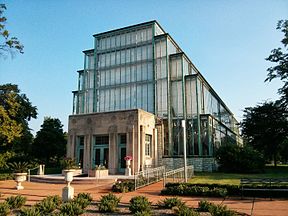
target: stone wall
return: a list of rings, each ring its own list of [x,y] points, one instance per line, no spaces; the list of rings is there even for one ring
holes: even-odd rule
[[[217,166],[215,158],[211,157],[203,158],[205,157],[195,157],[193,158],[187,158],[187,165],[193,165],[194,167],[194,171],[203,172],[203,171],[207,172],[211,172],[216,170],[217,168]],[[167,170],[170,170],[179,168],[184,166],[184,162],[183,158],[177,157],[179,158],[167,157],[163,157],[162,160],[162,165],[165,165]]]

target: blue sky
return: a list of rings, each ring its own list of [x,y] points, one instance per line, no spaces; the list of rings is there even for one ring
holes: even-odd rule
[[[279,80],[271,83],[264,83],[267,73],[266,69],[273,65],[265,60],[272,49],[281,46],[280,41],[283,36],[276,28],[277,20],[288,18],[288,1],[284,0],[189,0],[144,0],[93,0],[8,0],[2,0],[6,5],[7,28],[13,36],[17,36],[25,46],[23,55],[19,54],[12,58],[0,59],[0,84],[9,83],[18,84],[21,89],[38,109],[38,118],[29,122],[34,134],[39,130],[45,116],[49,116],[60,119],[66,132],[68,125],[68,117],[72,112],[72,91],[77,89],[77,75],[76,71],[83,68],[84,58],[82,51],[93,47],[93,34],[152,20],[157,20],[161,25],[176,41],[235,115],[236,119],[241,120],[244,107],[253,106],[268,99],[273,100],[278,99],[277,90],[282,84]]]

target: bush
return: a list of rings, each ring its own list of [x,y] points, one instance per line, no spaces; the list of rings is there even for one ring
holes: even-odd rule
[[[151,212],[149,210],[148,212],[144,211],[145,212],[137,212],[133,215],[136,216],[151,216]]]
[[[145,196],[137,196],[130,199],[129,210],[134,214],[138,212],[139,212],[138,214],[142,213],[149,214],[150,214],[151,210],[151,204]]]
[[[216,159],[219,165],[219,170],[222,171],[226,172],[245,173],[249,173],[262,172],[264,168],[265,164],[265,160],[262,154],[255,150],[251,147],[250,146],[246,146],[242,147],[240,146],[229,144],[231,145],[224,145],[220,147],[219,148],[216,152]]]
[[[214,204],[205,200],[201,200],[198,204],[198,209],[199,211],[208,212],[213,216],[235,216],[236,214],[235,212],[229,209],[228,209],[226,205]]]
[[[5,216],[9,214],[10,213],[10,209],[8,204],[6,203],[8,202],[4,202],[0,203],[0,216]]]
[[[199,216],[200,214],[192,209],[193,208],[190,208],[185,205],[180,205],[182,206],[179,206],[176,208],[174,210],[177,216]]]
[[[80,193],[75,197],[76,199],[80,198],[88,200],[88,201],[92,202],[93,199],[90,193]]]
[[[78,204],[82,207],[80,208],[84,209],[91,204],[92,200],[92,196],[88,193],[80,193],[74,198],[73,202],[79,203]]]
[[[124,193],[122,192],[126,193],[124,192],[134,191],[135,189],[135,184],[133,180],[126,180],[122,181],[117,181],[112,187],[112,191],[115,192],[119,192]]]
[[[41,216],[44,214],[40,213],[40,212],[37,208],[33,207],[29,208],[22,208],[20,211],[20,212],[19,216]]]
[[[201,212],[209,212],[209,208],[212,204],[212,203],[206,200],[202,200],[198,202],[198,210]]]
[[[40,213],[45,215],[53,212],[61,203],[61,198],[58,196],[49,196],[47,197],[41,201],[37,203],[36,203],[35,207]]]
[[[101,196],[100,202],[98,206],[100,212],[116,212],[117,210],[118,205],[120,201],[120,198],[111,193],[110,193],[107,195]]]
[[[166,198],[162,201],[160,201],[158,202],[158,206],[164,208],[168,209],[172,209],[173,207],[178,206],[184,205],[184,201],[183,203],[182,200],[176,197],[172,197],[174,198]]]
[[[165,189],[161,190],[161,194],[166,195],[181,195],[192,196],[190,195],[197,196],[207,196],[220,197],[224,197],[228,195],[228,189],[225,188],[226,185],[222,185],[212,184],[210,185],[206,184],[202,184],[182,183],[169,183],[165,185]],[[240,194],[238,185],[237,187],[236,185],[237,190],[238,188],[237,193],[239,193]],[[232,188],[235,189],[234,185]],[[228,184],[227,187],[229,187]]]
[[[23,196],[19,195],[15,196],[11,196],[6,198],[5,200],[9,206],[10,209],[17,209],[22,207],[26,202],[27,198]]]
[[[71,201],[63,204],[62,204],[59,210],[60,210],[60,214],[58,215],[67,216],[72,216],[70,215],[77,216],[83,214],[85,212],[80,205],[76,202]]]

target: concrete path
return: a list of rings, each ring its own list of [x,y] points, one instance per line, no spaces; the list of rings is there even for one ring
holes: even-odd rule
[[[205,198],[207,200],[216,203],[223,203],[233,210],[255,216],[284,216],[288,215],[288,200],[274,199],[272,201],[269,199],[244,199],[242,200],[234,197],[232,198]],[[15,188],[15,182],[11,180],[8,181],[0,181],[0,193],[3,195],[0,198],[0,202],[4,200],[8,196],[20,194],[27,197],[27,204],[30,205],[34,204],[49,195],[61,195],[64,184],[53,184],[30,182],[23,182],[24,189],[17,191]],[[151,202],[156,203],[160,200],[169,196],[160,196],[159,194],[163,187],[162,181],[149,186],[147,186],[136,191],[117,195],[122,197],[121,199],[121,203],[128,204],[130,199],[135,196],[142,195],[147,197]],[[83,192],[90,193],[93,197],[94,200],[99,200],[101,196],[108,193],[111,189],[113,181],[109,180],[102,180],[94,183],[78,184],[72,184],[75,190],[75,193]],[[188,206],[193,207],[197,207],[199,201],[204,198],[198,197],[181,197],[182,200],[185,201]]]

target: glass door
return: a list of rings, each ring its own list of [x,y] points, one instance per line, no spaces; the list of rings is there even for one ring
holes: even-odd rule
[[[127,144],[126,138],[126,134],[121,134],[120,136],[119,134],[119,138],[118,141],[119,139],[118,150],[118,172],[122,174],[126,173],[125,172],[126,165],[126,161],[123,159],[127,156],[126,149],[126,142]]]
[[[94,136],[93,154],[93,157],[92,168],[94,168],[97,166],[105,166],[108,170],[109,158],[109,136],[105,135]]]

